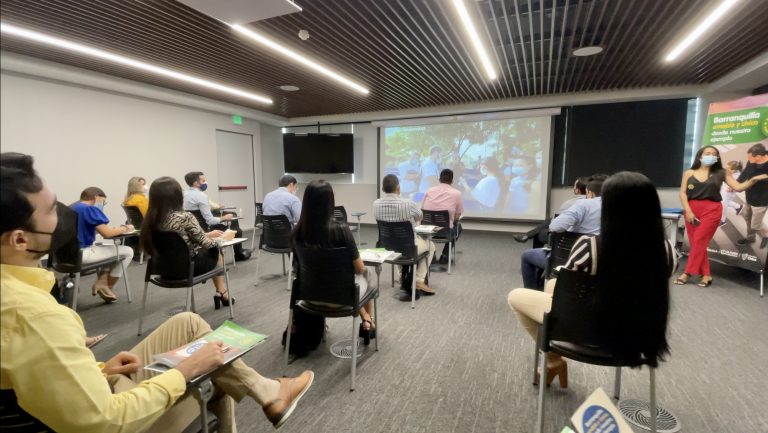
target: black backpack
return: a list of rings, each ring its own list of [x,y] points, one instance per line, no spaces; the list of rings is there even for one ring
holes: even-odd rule
[[[293,322],[289,353],[299,356],[303,356],[317,349],[323,337],[325,330],[325,317],[309,314],[298,308],[293,309]],[[286,330],[282,335],[282,345],[285,346],[286,340]]]

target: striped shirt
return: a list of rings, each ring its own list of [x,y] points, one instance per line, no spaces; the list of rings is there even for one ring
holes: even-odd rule
[[[597,275],[598,237],[585,235],[579,238],[572,247],[571,252],[564,268],[575,271],[590,272],[591,275]],[[667,259],[668,275],[671,276],[677,268],[678,264],[678,257],[671,242],[666,239],[665,246]]]
[[[422,218],[422,213],[417,204],[411,200],[403,198],[396,194],[385,194],[381,197],[373,202],[374,217],[377,221],[396,222],[410,221],[414,227],[418,225]]]

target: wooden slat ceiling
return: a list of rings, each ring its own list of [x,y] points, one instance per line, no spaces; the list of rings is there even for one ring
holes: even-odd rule
[[[480,30],[492,48],[492,58],[498,69],[499,79],[487,81],[448,0],[295,0],[304,11],[253,23],[252,27],[369,87],[370,95],[361,95],[289,61],[238,36],[224,24],[174,1],[73,0],[3,0],[0,7],[3,22],[11,23],[271,97],[275,104],[268,106],[6,36],[0,42],[1,49],[254,108],[288,117],[296,117],[426,107],[541,95],[710,83],[768,49],[768,9],[757,0],[746,1],[709,37],[672,65],[663,64],[662,56],[696,15],[716,1],[706,0],[465,0],[471,12],[481,19]],[[573,48],[599,43],[606,50],[598,56],[581,58],[570,55]],[[277,88],[288,83],[302,89],[291,94]],[[301,42],[296,33],[307,28],[312,38]]]

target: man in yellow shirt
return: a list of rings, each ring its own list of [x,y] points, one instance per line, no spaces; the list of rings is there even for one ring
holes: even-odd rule
[[[3,409],[3,424],[30,427],[38,431],[77,432],[109,432],[182,431],[200,414],[192,397],[184,395],[187,381],[222,365],[223,357],[221,342],[209,343],[173,369],[158,375],[142,369],[154,354],[171,350],[201,337],[211,331],[209,325],[195,314],[183,313],[172,317],[129,352],[121,352],[105,363],[99,363],[85,346],[86,336],[81,319],[74,311],[58,304],[49,292],[54,282],[53,273],[38,267],[39,259],[49,251],[64,244],[73,236],[58,221],[56,196],[35,173],[31,156],[15,153],[2,153],[0,157],[0,334],[0,405]],[[247,396],[254,398],[275,427],[280,427],[290,415],[298,401],[312,384],[314,374],[308,370],[296,378],[266,379],[239,360],[219,370],[214,381],[216,388],[237,401]]]

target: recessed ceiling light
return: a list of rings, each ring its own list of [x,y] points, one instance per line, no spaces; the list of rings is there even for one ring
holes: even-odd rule
[[[236,24],[230,24],[231,28],[237,32],[246,36],[249,38],[270,49],[294,60],[355,90],[364,94],[368,94],[369,90],[361,85],[349,79],[290,49],[272,40],[252,29]]]
[[[674,60],[686,49],[698,39],[711,27],[719,20],[736,4],[738,0],[725,0],[708,15],[676,46],[669,53],[665,58],[665,61],[670,62]]]
[[[272,100],[267,97],[199,78],[123,56],[44,34],[29,30],[9,24],[0,22],[0,33],[11,35],[89,56],[126,66],[189,83],[237,96],[257,101],[266,104],[273,104]]]
[[[282,85],[278,88],[284,91],[294,92],[299,90],[299,87],[291,85]]]
[[[586,46],[574,50],[572,53],[574,56],[581,57],[589,56],[598,54],[602,52],[603,48],[599,46]]]
[[[497,74],[488,54],[480,39],[479,35],[473,22],[464,4],[463,0],[453,0],[453,4],[460,18],[473,46],[476,53],[479,58],[489,80],[493,80],[497,78]]]

